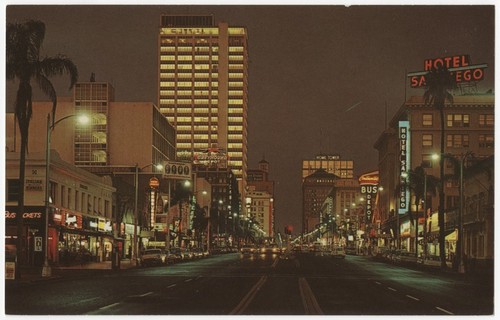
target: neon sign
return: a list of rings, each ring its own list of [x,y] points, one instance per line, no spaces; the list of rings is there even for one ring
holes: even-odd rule
[[[448,69],[455,79],[456,83],[479,81],[484,79],[484,69],[487,68],[487,64],[471,65],[470,58],[468,55],[457,55],[454,56],[424,60],[424,71],[418,72],[412,72],[407,75],[410,79],[410,86],[413,88],[424,87],[426,84],[426,77],[430,71],[442,67]]]
[[[400,152],[400,173],[401,179],[399,197],[399,207],[398,214],[406,214],[409,204],[409,191],[407,187],[402,178],[407,172],[410,167],[410,156],[409,158],[410,150],[409,121],[399,121],[399,130]]]

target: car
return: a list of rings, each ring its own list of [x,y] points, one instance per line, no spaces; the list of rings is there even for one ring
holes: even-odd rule
[[[165,264],[166,262],[166,254],[160,249],[146,249],[142,254],[140,258],[140,260],[141,266],[160,265]]]
[[[406,251],[400,251],[398,255],[395,258],[395,262],[397,263],[404,264],[408,264],[417,263],[417,258],[414,253]]]
[[[253,254],[255,251],[255,247],[252,245],[248,244],[241,246],[240,253],[243,254]]]
[[[354,246],[347,246],[345,250],[346,254],[353,255],[357,255],[357,248]]]
[[[336,258],[340,258],[345,259],[346,253],[343,247],[337,246],[339,247],[334,247],[331,252],[332,257]]]
[[[171,255],[174,261],[179,262],[185,259],[185,255],[183,250],[182,249],[177,247],[172,247],[174,248],[170,248],[169,253],[169,255]]]
[[[275,254],[280,253],[280,249],[277,244],[268,244],[261,248],[260,252],[266,254]]]

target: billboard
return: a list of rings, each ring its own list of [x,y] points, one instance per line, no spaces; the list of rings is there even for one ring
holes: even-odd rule
[[[163,174],[163,178],[168,179],[187,179],[191,180],[192,176],[192,167],[191,163],[185,162],[165,161],[163,165],[164,170]]]
[[[199,150],[194,153],[194,157],[193,162],[196,165],[200,164],[209,167],[223,168],[227,168],[228,156],[225,150],[221,148],[215,147]]]

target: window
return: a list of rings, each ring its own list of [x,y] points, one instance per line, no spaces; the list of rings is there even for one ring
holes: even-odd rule
[[[486,127],[493,127],[494,125],[494,115],[492,114],[483,114],[479,115],[479,126]]]
[[[447,117],[447,126],[450,127],[469,127],[469,115],[467,114],[448,114]]]
[[[422,123],[423,126],[433,126],[433,114],[423,114]]]
[[[494,135],[492,134],[480,134],[479,137],[479,147],[482,148],[493,148],[494,146]]]
[[[422,137],[422,146],[425,147],[432,147],[433,145],[433,135],[431,134],[423,134]]]
[[[20,185],[20,180],[18,179],[8,179],[7,182],[7,201],[18,201],[19,199]]]
[[[451,134],[447,135],[447,147],[452,148],[456,148],[469,147],[469,135],[463,134],[465,135],[459,134]]]

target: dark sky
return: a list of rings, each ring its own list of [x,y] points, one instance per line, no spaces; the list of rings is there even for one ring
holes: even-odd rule
[[[341,158],[354,160],[356,175],[377,169],[377,152],[372,146],[384,128],[386,103],[389,119],[405,100],[405,95],[422,95],[423,91],[406,89],[405,72],[423,70],[423,59],[469,53],[473,63],[488,63],[485,80],[480,85],[480,91],[494,89],[494,6],[415,6],[364,6],[321,5],[305,6],[293,5],[271,6],[254,5],[168,6],[147,5],[137,6],[13,6],[6,7],[7,22],[23,22],[28,19],[42,20],[46,25],[45,55],[66,54],[78,67],[81,81],[89,81],[91,72],[95,72],[97,81],[110,81],[116,89],[116,101],[157,101],[157,34],[161,13],[184,14],[214,14],[217,21],[224,21],[233,26],[247,26],[249,36],[249,107],[248,116],[249,166],[255,168],[264,155],[271,166],[271,178],[276,181],[276,222],[280,231],[285,224],[293,224],[296,231],[300,231],[301,201],[301,161],[320,153],[339,154]],[[67,89],[68,78],[53,79],[60,96],[69,96]],[[13,83],[7,83],[7,110],[11,104]]]

